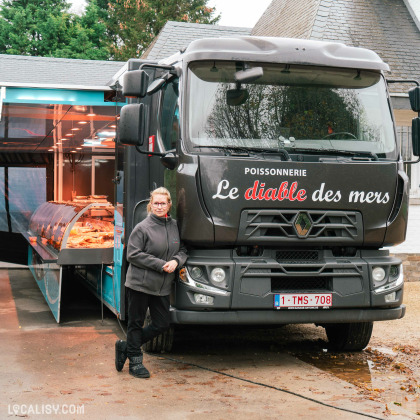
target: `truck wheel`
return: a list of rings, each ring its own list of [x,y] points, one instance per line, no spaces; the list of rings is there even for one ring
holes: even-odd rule
[[[174,328],[171,326],[168,330],[161,334],[155,337],[151,340],[142,346],[143,351],[151,353],[158,353],[169,352],[172,350],[174,337]],[[148,309],[145,320],[144,327],[151,324],[151,319],[150,314]]]
[[[361,322],[359,323],[351,323],[329,324],[324,325],[329,342],[329,347],[335,351],[362,351],[368,344],[372,334],[373,322]]]

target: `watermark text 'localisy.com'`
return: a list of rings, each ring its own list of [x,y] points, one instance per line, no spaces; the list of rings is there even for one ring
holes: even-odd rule
[[[66,415],[79,415],[84,414],[84,404],[79,405],[75,404],[8,404],[8,414],[10,415],[21,416],[33,414],[46,415],[54,414],[55,415],[59,414]]]

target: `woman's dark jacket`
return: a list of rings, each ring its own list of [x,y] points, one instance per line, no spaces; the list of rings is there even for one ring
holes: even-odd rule
[[[162,218],[150,213],[147,218],[135,226],[129,238],[127,250],[127,259],[130,264],[127,273],[125,286],[137,291],[140,291],[152,295],[165,296],[170,294],[172,283],[175,277],[175,273],[168,273],[162,270],[165,263],[171,260],[177,260],[179,269],[184,264],[187,258],[185,247],[181,245],[177,223],[169,216],[166,218]]]

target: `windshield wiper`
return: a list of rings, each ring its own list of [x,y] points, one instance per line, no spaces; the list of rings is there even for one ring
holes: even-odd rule
[[[293,151],[300,152],[308,152],[320,154],[339,155],[343,155],[352,156],[353,158],[362,157],[367,157],[372,159],[375,161],[379,161],[378,156],[374,152],[366,151],[354,151],[335,149],[322,149],[298,148],[294,148]]]
[[[210,145],[196,145],[198,146],[194,146],[194,148],[212,148],[220,150],[233,151],[247,152],[251,151],[249,148],[237,146],[232,146],[228,145],[224,146]]]
[[[285,148],[270,149],[256,148],[252,148],[249,150],[251,150],[258,153],[277,153],[284,156],[285,160],[290,161],[291,161],[290,155],[289,154]]]
[[[194,148],[212,148],[222,150],[231,151],[229,152],[236,151],[248,153],[250,152],[259,153],[277,153],[283,156],[287,161],[291,161],[290,156],[286,149],[281,148],[277,149],[268,149],[249,147],[251,148],[245,147],[228,145],[224,146],[206,145],[202,145],[198,146],[194,146]]]

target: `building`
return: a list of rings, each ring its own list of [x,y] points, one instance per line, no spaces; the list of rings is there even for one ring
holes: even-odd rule
[[[215,25],[202,24],[168,21],[159,34],[146,51],[142,57],[153,60],[158,60],[171,55],[188,46],[189,43],[195,40],[205,38],[229,37],[240,36],[247,36],[251,34],[251,28],[231,27]]]

